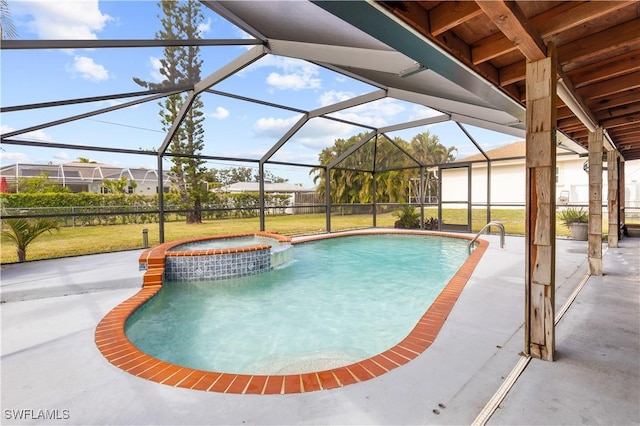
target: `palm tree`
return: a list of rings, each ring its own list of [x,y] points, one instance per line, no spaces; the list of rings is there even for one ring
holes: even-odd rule
[[[8,229],[3,229],[1,234],[2,239],[13,243],[16,247],[18,262],[26,262],[26,251],[29,244],[39,236],[45,232],[50,232],[54,229],[58,230],[59,226],[56,220],[49,218],[40,218],[36,220],[29,220],[25,218],[14,218],[2,220]]]
[[[427,131],[414,136],[411,140],[410,145],[414,156],[422,165],[429,166],[439,165],[444,163],[448,163],[454,161],[456,157],[457,149],[455,146],[447,147],[440,143],[438,136]],[[430,198],[433,193],[437,191],[438,180],[433,171],[427,170],[426,180],[427,190],[427,194]]]

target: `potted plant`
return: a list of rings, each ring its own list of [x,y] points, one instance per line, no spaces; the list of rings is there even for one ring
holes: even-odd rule
[[[586,241],[588,238],[588,212],[581,208],[569,207],[560,211],[559,218],[566,227],[570,229],[572,238],[576,240]]]

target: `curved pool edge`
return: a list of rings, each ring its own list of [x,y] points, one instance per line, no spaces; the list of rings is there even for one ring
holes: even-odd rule
[[[102,354],[113,365],[135,376],[166,385],[197,390],[234,394],[290,394],[332,389],[372,379],[403,365],[416,358],[432,344],[489,244],[486,240],[477,239],[477,246],[436,298],[409,334],[400,342],[386,351],[367,359],[345,366],[317,372],[285,375],[248,375],[207,371],[180,366],[157,359],[137,349],[126,336],[125,327],[127,320],[134,312],[157,294],[161,288],[161,276],[159,284],[149,285],[145,282],[140,291],[114,308],[98,323],[95,333],[95,343]],[[430,235],[470,240],[470,236],[426,231],[373,230],[369,231],[355,231],[296,238],[294,244],[321,239],[352,235],[382,234],[391,233]]]

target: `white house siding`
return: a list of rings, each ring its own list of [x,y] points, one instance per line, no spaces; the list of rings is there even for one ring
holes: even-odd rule
[[[441,199],[443,203],[451,202],[464,201],[468,199],[468,169],[465,167],[463,168],[441,169],[440,173],[441,185],[442,190]]]
[[[525,205],[526,186],[525,159],[493,162],[491,168],[491,205],[507,208],[511,205],[520,209]],[[560,197],[564,190],[569,194],[568,204],[588,206],[588,175],[583,168],[586,158],[575,156],[558,156],[557,161],[558,171],[556,189],[556,197]],[[466,200],[467,194],[467,168],[462,168],[442,169],[443,188],[442,201],[446,202]],[[627,207],[640,208],[640,161],[634,161],[625,163],[625,199]],[[487,163],[472,163],[472,186],[471,195],[473,204],[486,204],[487,196]],[[603,170],[603,206],[607,204],[607,171]],[[558,201],[558,205],[565,204]],[[504,203],[508,206],[499,206]]]

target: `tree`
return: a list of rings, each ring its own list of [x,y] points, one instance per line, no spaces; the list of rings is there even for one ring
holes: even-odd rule
[[[247,167],[235,167],[233,168],[220,169],[212,168],[207,170],[204,177],[210,188],[219,188],[238,182],[245,182],[250,181],[253,173],[251,168]]]
[[[97,162],[88,158],[84,157],[78,157],[77,160],[77,162],[82,163],[87,163],[96,164]]]
[[[284,183],[288,182],[288,179],[277,176],[270,171],[265,169],[264,173],[264,177],[265,181],[268,181],[274,183]],[[255,173],[254,177],[255,181],[259,181],[259,175]]]
[[[410,143],[411,151],[416,159],[422,164],[426,166],[431,165],[437,165],[454,161],[456,157],[457,149],[455,146],[447,147],[440,143],[438,136],[427,131],[425,131],[413,137]],[[432,170],[427,170],[425,179],[427,188],[426,193],[429,197],[437,195],[438,182],[438,178]]]
[[[253,171],[253,169],[249,167],[233,167],[231,168],[222,169],[210,168],[205,174],[205,180],[214,186],[220,187],[230,185],[234,183],[241,182],[259,181],[259,175]],[[275,183],[283,183],[288,182],[288,179],[277,176],[270,171],[266,170],[265,173],[265,181],[269,181]]]
[[[61,186],[53,182],[51,182],[49,177],[44,171],[40,175],[31,177],[22,177],[17,181],[18,192],[26,193],[61,192],[70,192],[70,190],[66,187]]]
[[[432,135],[427,131],[412,137],[410,144],[397,136],[392,143],[381,137],[369,141],[346,157],[331,172],[331,198],[333,203],[373,203],[373,185],[375,176],[376,201],[384,203],[405,203],[409,198],[409,182],[418,179],[419,175],[418,167],[402,150],[410,154],[423,165],[435,165],[455,160],[456,147],[446,147],[440,143],[437,135]],[[365,135],[359,134],[346,139],[337,139],[333,146],[324,149],[319,155],[319,164],[328,165],[361,140]],[[311,170],[314,182],[317,186],[318,196],[325,197],[325,172],[323,168],[318,167]],[[437,178],[434,173],[427,171],[427,184],[429,188],[437,189]]]
[[[106,189],[107,192],[112,193],[128,193],[128,188],[130,187],[134,189],[137,187],[137,183],[133,180],[129,180],[126,176],[123,176],[118,179],[104,179],[102,184],[102,188]]]
[[[179,195],[183,208],[188,209],[186,223],[202,223],[202,204],[207,198],[206,184],[204,185],[206,169],[204,165],[205,161],[198,157],[204,146],[204,131],[203,127],[204,115],[202,111],[204,104],[198,95],[186,114],[185,119],[171,140],[167,152],[184,156],[173,156],[170,177]],[[143,87],[153,89],[173,87],[187,84],[192,85],[200,81],[200,72],[202,63],[199,46],[166,46],[164,50],[164,57],[161,61],[160,73],[166,78],[160,83],[149,82],[134,77],[134,81]],[[197,39],[201,38],[198,28],[204,18],[200,9],[200,3],[194,1],[180,2],[168,0],[163,0],[158,3],[164,15],[161,20],[162,28],[154,37],[161,40],[172,40]],[[169,96],[159,103],[161,109],[160,114],[163,130],[169,131],[188,95],[181,93]]]
[[[9,7],[8,0],[0,0],[0,39],[13,39],[17,38],[17,32],[14,25],[10,12]]]
[[[25,262],[27,249],[30,243],[43,233],[47,232],[51,233],[53,229],[59,230],[59,225],[55,220],[50,218],[42,218],[31,220],[24,218],[3,219],[3,225],[7,227],[1,231],[2,239],[15,244],[18,262]]]

